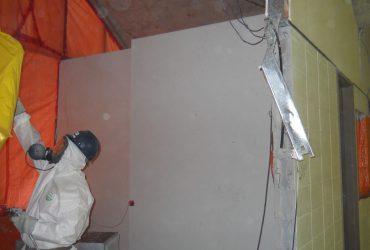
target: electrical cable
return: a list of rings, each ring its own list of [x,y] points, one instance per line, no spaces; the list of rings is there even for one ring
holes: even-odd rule
[[[254,33],[256,33],[263,30],[265,28],[264,27],[255,30],[250,28],[249,28],[248,24],[244,21],[241,7],[239,1],[240,0],[237,0],[237,4],[239,8],[239,11],[241,16],[239,19],[238,15],[236,15],[232,9],[229,4],[226,4],[223,0],[224,5],[227,5],[230,10],[231,10],[233,16],[237,18],[235,19],[248,30],[251,35],[255,37],[260,39],[259,41],[255,42],[250,42],[243,38],[239,31],[232,22],[231,17],[228,13],[225,6],[223,10],[225,14],[228,18],[228,20],[230,24],[239,37],[243,42],[248,44],[249,45],[253,45],[251,46],[257,45],[262,42],[265,38],[266,37],[256,34]]]
[[[294,250],[295,243],[296,229],[297,218],[298,204],[298,197],[299,181],[298,183],[296,174],[298,171],[298,169],[295,169],[293,177],[294,178],[295,186],[295,207],[294,224],[293,231],[292,246],[291,250]]]
[[[244,0],[247,2],[259,7],[264,8],[266,7],[262,4],[249,0]]]
[[[297,193],[296,195],[295,209],[294,224],[293,234],[292,245],[292,250],[294,250],[295,242],[296,229],[297,215],[297,210],[298,206],[297,201]]]
[[[239,37],[243,42],[253,46],[256,45],[257,45],[263,41],[265,39],[261,38],[261,40],[254,43],[252,42],[250,42],[244,39],[236,28],[233,24],[231,20],[229,18],[229,22],[232,27]]]
[[[257,250],[259,250],[261,241],[264,223],[266,212],[267,203],[268,191],[269,183],[270,171],[273,164],[272,165],[272,161],[273,157],[271,153],[271,149],[273,148],[273,140],[272,121],[272,107],[269,113],[270,119],[270,149],[268,165],[267,177],[265,193],[264,204],[263,214],[261,223],[259,237],[258,241]]]
[[[241,0],[237,0],[238,10],[239,8],[240,20],[238,17],[238,21],[245,26],[248,31],[250,31],[253,36],[261,38],[266,38],[263,36],[264,37],[257,35],[253,34],[261,31],[265,28],[263,27],[262,27],[256,30],[249,28],[249,27],[244,20],[243,16],[244,16],[242,8],[239,1]]]
[[[278,33],[275,28],[274,30],[273,28],[276,38],[278,47],[279,59],[279,64],[281,73],[283,76],[283,65],[282,54],[280,38],[279,39]],[[285,127],[283,121],[282,121],[281,125],[280,142],[280,148],[283,148],[284,146],[284,141]]]
[[[91,220],[92,224],[102,227],[107,228],[115,228],[123,223],[125,219],[129,209],[129,205],[127,205],[126,209],[122,217],[118,223],[113,225],[109,225],[109,226],[94,222],[95,221]]]
[[[261,38],[264,39],[266,38],[265,36],[254,34],[264,29],[264,27],[262,27],[259,29],[257,30],[259,31],[255,31],[249,28],[248,24],[244,21],[243,17],[235,19],[248,30],[251,34],[253,36],[257,38]]]

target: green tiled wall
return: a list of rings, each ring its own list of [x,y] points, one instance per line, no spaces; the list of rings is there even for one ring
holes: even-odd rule
[[[360,239],[361,249],[364,250],[370,249],[370,239],[369,235],[370,229],[370,220],[367,218],[370,218],[370,199],[368,198],[366,199],[361,199],[359,203],[359,209],[360,229]]]
[[[292,53],[293,95],[294,99],[315,154],[315,158],[306,159],[301,162],[297,162],[298,168],[298,202],[297,225],[297,250],[332,250],[343,249],[343,220],[342,213],[340,153],[339,126],[338,95],[336,68],[330,63],[310,45],[296,32],[292,29]]]
[[[361,51],[359,50],[361,43],[358,38],[358,30],[356,21],[353,13],[351,0],[290,0],[290,18],[293,23],[326,55],[327,55],[340,71],[344,73],[349,79],[360,87],[366,92],[369,85],[366,81],[370,78],[365,79],[361,72]],[[365,67],[369,67],[368,61]]]
[[[366,93],[370,87],[370,60],[369,56],[370,44],[370,29],[364,30],[363,36],[359,36],[356,22],[350,0],[290,0],[290,21],[302,32],[322,51],[323,51],[343,74]],[[370,198],[359,201],[360,231],[361,250],[370,250],[370,237],[368,236],[370,228]],[[363,94],[355,88],[354,90],[355,108],[365,114],[369,114],[367,101]],[[307,116],[307,109],[304,108],[305,103],[297,104],[302,116]],[[296,82],[301,82],[305,75],[294,70],[295,78]],[[302,51],[296,51],[303,46],[295,44],[295,56],[304,54]],[[296,59],[297,64],[296,68],[301,68],[306,65],[302,62],[297,61],[299,56]],[[334,214],[339,213],[334,205]],[[302,185],[307,184],[308,180],[303,180]],[[340,197],[336,190],[334,194]],[[301,98],[298,92],[296,97]],[[312,70],[309,65],[307,70]],[[312,60],[308,56],[307,61]],[[338,164],[332,162],[332,166]],[[341,180],[335,179],[335,183]],[[335,145],[332,141],[331,145]],[[363,38],[360,41],[359,37]],[[337,202],[334,198],[334,203]],[[333,158],[332,161],[337,159]]]

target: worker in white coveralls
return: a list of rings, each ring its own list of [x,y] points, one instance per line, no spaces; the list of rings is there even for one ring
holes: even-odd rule
[[[95,159],[100,149],[100,145],[94,134],[89,131],[80,131],[73,134],[64,136],[52,149],[47,148],[45,149],[41,141],[39,133],[33,128],[30,122],[30,116],[26,113],[22,104],[18,101],[17,108],[14,120],[14,130],[23,148],[33,160],[35,166],[39,171],[39,177],[28,205],[26,212],[22,212],[17,216],[13,216],[11,219],[21,234],[22,240],[26,244],[23,249],[77,249],[72,245],[79,239],[88,226],[90,210],[94,201],[82,170],[88,162]]]

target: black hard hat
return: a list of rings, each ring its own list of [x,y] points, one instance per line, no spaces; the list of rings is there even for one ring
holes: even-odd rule
[[[90,161],[94,159],[98,154],[100,150],[100,144],[98,140],[94,134],[90,131],[86,130],[88,131],[78,131],[71,135],[66,135],[81,151],[84,154],[88,161]]]

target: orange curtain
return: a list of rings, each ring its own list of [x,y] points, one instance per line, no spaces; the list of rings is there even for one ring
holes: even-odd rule
[[[21,86],[19,95],[27,111],[31,116],[31,121],[34,126],[40,133],[42,138],[46,145],[52,146],[54,141],[54,137],[56,113],[57,91],[58,71],[59,59],[51,57],[38,53],[26,51],[23,64],[21,80]],[[36,171],[27,165],[25,154],[20,145],[14,133],[12,137],[7,142],[7,147],[4,153],[9,155],[6,168],[8,173],[4,181],[8,184],[5,204],[9,207],[26,207],[38,175]]]
[[[73,0],[68,0],[67,5],[68,12],[67,19],[67,36],[66,43],[67,41],[66,57],[78,57],[87,55],[119,50],[119,46],[111,36],[111,35],[87,1]]]
[[[117,43],[89,4],[87,0],[55,0],[51,1],[39,0],[1,0],[0,5],[0,30],[12,35],[21,42],[26,52],[23,62],[20,89],[20,97],[26,109],[31,115],[31,121],[40,133],[46,145],[53,146],[57,113],[58,75],[60,59],[84,56],[111,51],[115,51],[120,49]],[[38,176],[37,171],[29,167],[25,161],[25,154],[14,135],[12,136],[0,152],[0,204],[4,204],[10,207],[26,207],[32,193],[33,188]]]

